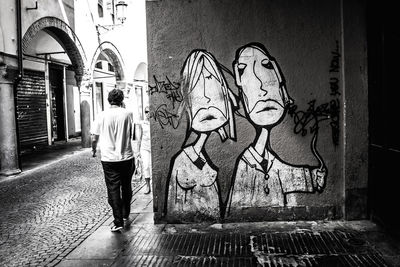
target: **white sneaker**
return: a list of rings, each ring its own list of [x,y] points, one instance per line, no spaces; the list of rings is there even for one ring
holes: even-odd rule
[[[111,227],[111,231],[114,232],[116,232],[121,230],[124,228],[121,226],[115,226],[115,225]]]

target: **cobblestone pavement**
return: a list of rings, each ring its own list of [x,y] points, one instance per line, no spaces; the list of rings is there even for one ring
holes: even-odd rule
[[[88,150],[26,174],[22,174],[15,179],[9,179],[0,183],[0,266],[50,266],[56,264],[102,224],[111,214],[107,200],[105,183],[99,158],[92,158],[89,150]],[[133,187],[138,188],[142,183],[133,181]]]

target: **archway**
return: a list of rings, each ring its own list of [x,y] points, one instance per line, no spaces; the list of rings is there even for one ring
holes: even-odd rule
[[[65,50],[72,63],[72,67],[75,72],[78,85],[79,86],[82,80],[84,74],[85,68],[86,56],[82,46],[78,38],[68,24],[61,20],[55,17],[43,17],[35,22],[29,27],[24,36],[22,40],[22,49],[24,54],[26,53],[29,46],[33,38],[42,30],[46,32],[58,41],[58,42]]]
[[[125,91],[125,85],[124,62],[119,51],[111,42],[106,41],[101,43],[96,50],[92,59],[90,68],[93,74],[91,78],[92,82],[92,109],[91,107],[92,120],[96,119],[98,113],[108,108],[107,99],[108,92],[117,87]]]
[[[107,41],[106,41],[102,43],[101,43],[96,50],[95,53],[92,58],[90,69],[93,70],[95,69],[95,65],[97,62],[100,55],[102,55],[113,65],[116,76],[117,81],[124,81],[125,77],[124,72],[124,62],[122,57],[119,51],[111,42]]]
[[[17,117],[20,136],[19,140],[22,151],[35,149],[39,146],[50,145],[59,140],[68,141],[69,137],[79,133],[81,127],[79,117],[79,90],[85,70],[86,55],[78,38],[72,29],[63,21],[55,17],[43,17],[32,24],[25,33],[22,40],[22,50],[24,58],[24,76],[18,86],[17,95]]]

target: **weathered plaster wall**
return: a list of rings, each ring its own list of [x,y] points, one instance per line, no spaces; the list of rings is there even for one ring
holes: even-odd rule
[[[225,206],[229,206],[229,195],[239,155],[251,144],[258,135],[253,125],[245,115],[243,103],[235,116],[236,140],[222,142],[217,132],[211,132],[204,147],[211,161],[218,169],[219,194],[221,198],[220,212],[226,221],[300,219],[333,219],[343,217],[345,181],[343,167],[344,144],[343,131],[344,92],[343,67],[342,10],[341,1],[282,1],[242,0],[194,1],[162,0],[164,1],[146,1],[147,17],[150,98],[154,200],[156,223],[166,219],[172,221],[199,221],[207,219],[191,213],[191,207],[168,216],[167,199],[174,156],[178,156],[182,149],[194,141],[198,135],[192,133],[185,143],[185,137],[188,127],[188,122],[184,112],[181,120],[178,119],[180,105],[186,96],[181,94],[182,84],[180,73],[186,58],[193,49],[204,49],[211,53],[218,62],[234,73],[232,63],[238,48],[251,42],[262,43],[279,65],[286,82],[287,92],[294,101],[288,113],[271,131],[270,142],[271,149],[285,162],[293,166],[311,166],[313,170],[320,164],[312,149],[313,127],[319,125],[318,136],[315,147],[323,160],[325,169],[325,184],[320,192],[315,192],[288,194],[296,200],[285,205],[258,204],[243,208],[231,207],[232,213],[226,217]],[[238,96],[239,91],[234,79],[229,73],[224,71],[229,88]],[[363,153],[353,147],[353,152],[348,152],[349,159]],[[355,57],[354,63],[365,67],[361,57]],[[203,201],[204,210],[213,202]],[[353,27],[356,34],[363,25]],[[366,132],[353,133],[363,138]],[[188,191],[186,197],[190,198],[195,193]],[[361,182],[365,182],[367,177],[360,177]],[[348,75],[366,75],[362,72]],[[364,130],[366,121],[360,121]],[[362,161],[359,167],[368,165]],[[356,45],[348,45],[354,50]],[[351,12],[359,12],[353,8]],[[362,35],[357,41],[362,41]],[[358,94],[356,89],[352,94]]]
[[[38,1],[38,9],[27,10],[27,8],[35,8],[35,1],[21,1],[22,32],[22,37],[27,30],[34,22],[43,17],[49,16],[58,18],[66,22],[73,30],[74,26],[74,0],[60,0],[58,1],[53,0],[49,1]],[[16,24],[16,9],[14,0],[6,0],[2,2],[2,6],[0,20],[0,25],[7,25],[7,27],[3,26],[4,44],[4,52],[11,54],[16,54],[17,47]]]

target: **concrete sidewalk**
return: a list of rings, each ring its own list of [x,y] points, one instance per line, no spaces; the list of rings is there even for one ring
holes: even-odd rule
[[[127,227],[120,233],[112,233],[110,229],[112,222],[112,216],[85,240],[66,256],[57,266],[215,266],[400,266],[400,245],[377,226],[369,221],[328,221],[268,222],[246,223],[180,225],[166,224],[155,225],[153,221],[152,204],[151,196],[143,194],[144,187],[133,198],[131,219]]]

